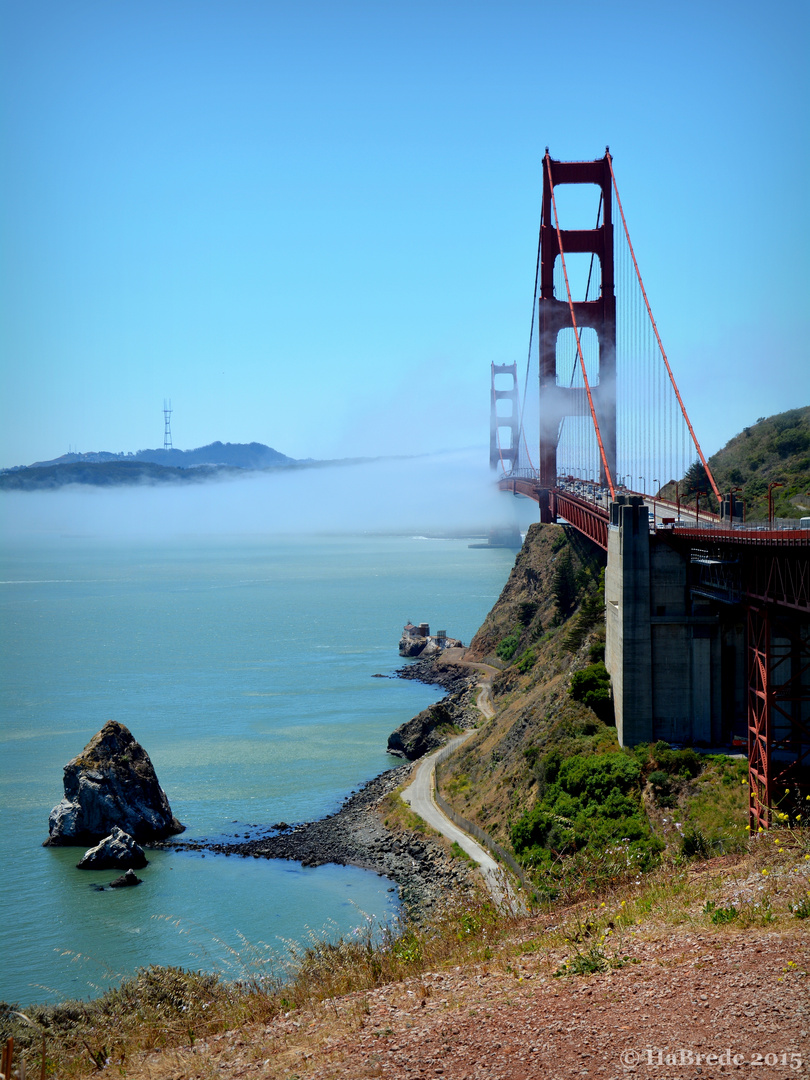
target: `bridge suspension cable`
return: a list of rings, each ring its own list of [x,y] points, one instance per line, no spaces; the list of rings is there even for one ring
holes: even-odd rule
[[[525,415],[525,406],[528,399],[528,383],[531,365],[531,359],[536,317],[538,288],[541,257],[541,244],[543,217],[541,208],[541,222],[538,237],[535,275],[530,330],[525,381],[520,414],[520,439],[522,440],[529,466],[532,470],[534,469],[524,425]]]
[[[644,305],[657,345],[678,404],[692,441],[715,497],[721,503],[721,495],[693,428],[681,396],[655,322],[637,262],[618,190],[612,163],[612,157],[608,152],[607,159],[611,176],[612,185],[620,215],[632,265],[643,299]],[[647,400],[645,406],[650,415],[660,415],[666,406],[661,386],[645,383]],[[636,461],[646,460],[649,464],[653,463],[654,448],[650,444],[637,454]],[[635,325],[633,335],[637,347],[643,328]],[[665,436],[669,438],[671,450],[672,436],[671,425],[665,424]],[[661,480],[666,483],[667,477],[662,475]],[[649,435],[647,442],[651,442]]]
[[[503,472],[515,472],[519,470],[520,464],[519,460],[521,452],[525,455],[529,470],[535,471],[534,465],[525,428],[525,414],[526,404],[529,399],[528,390],[528,384],[531,367],[532,350],[536,318],[538,289],[541,255],[541,244],[543,217],[541,208],[541,222],[538,237],[535,275],[526,368],[523,393],[520,402],[518,433],[517,441],[518,447],[518,457],[512,465],[508,467],[504,459],[500,436],[500,425],[495,425],[495,436],[499,461]]]

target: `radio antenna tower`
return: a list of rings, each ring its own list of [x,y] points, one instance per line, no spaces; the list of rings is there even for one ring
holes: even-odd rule
[[[171,421],[170,419],[172,411],[171,400],[164,399],[164,450],[172,449]]]

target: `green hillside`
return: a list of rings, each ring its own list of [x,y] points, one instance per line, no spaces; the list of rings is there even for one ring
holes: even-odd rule
[[[438,771],[441,794],[459,814],[483,828],[522,863],[542,898],[575,894],[601,880],[617,881],[653,866],[664,851],[674,858],[713,851],[735,850],[745,843],[746,761],[696,754],[692,749],[674,750],[666,742],[620,749],[613,720],[609,677],[603,663],[605,636],[603,580],[604,553],[568,525],[532,525],[500,597],[471,643],[465,659],[500,669],[491,682],[495,714]]]
[[[772,488],[775,517],[793,518],[810,515],[810,405],[758,420],[729,441],[724,447],[709,458],[709,465],[722,494],[733,488],[741,488],[734,499],[742,497],[746,505],[746,517],[750,520],[768,518],[768,484],[778,483],[784,486]],[[681,500],[694,505],[696,492],[710,490],[703,468],[697,464],[691,467],[681,484]],[[674,485],[668,485],[663,493],[665,497],[674,497]],[[717,508],[712,499],[712,509]]]

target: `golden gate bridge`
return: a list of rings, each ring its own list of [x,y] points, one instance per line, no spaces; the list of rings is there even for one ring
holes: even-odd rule
[[[612,678],[618,733],[623,746],[659,738],[718,747],[744,732],[748,750],[751,829],[768,828],[777,807],[794,809],[810,792],[810,532],[797,521],[774,520],[770,484],[768,520],[749,521],[738,489],[721,492],[697,438],[656,325],[630,237],[609,150],[596,161],[557,161],[546,150],[543,162],[543,195],[528,355],[521,389],[517,364],[492,364],[490,464],[499,471],[499,488],[537,501],[542,522],[565,521],[607,552],[606,597],[606,662]],[[567,228],[559,209],[572,187],[593,193],[590,227]],[[686,475],[701,479],[690,506],[681,496]],[[538,378],[538,394],[529,391],[530,377]]]

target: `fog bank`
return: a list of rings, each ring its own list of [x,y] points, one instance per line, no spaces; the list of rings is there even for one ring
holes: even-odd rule
[[[480,450],[353,465],[338,465],[255,474],[198,484],[97,488],[77,485],[48,492],[9,492],[0,494],[1,536],[8,540],[52,536],[118,537],[285,533],[431,532],[473,532],[517,523],[523,528],[538,516],[535,504],[500,492]]]

